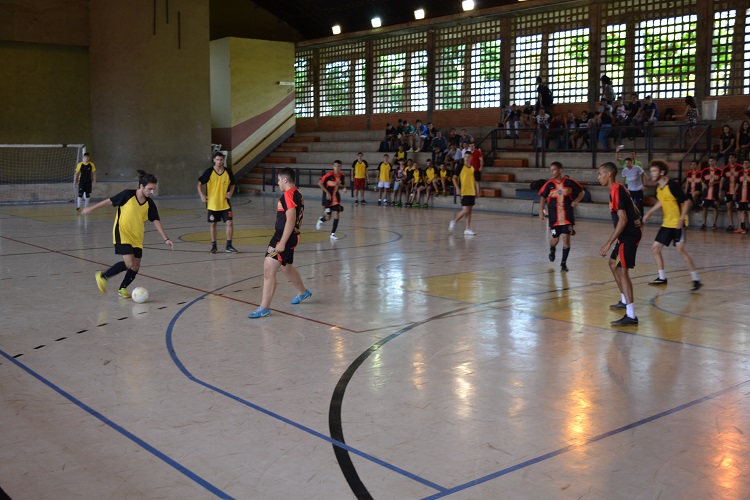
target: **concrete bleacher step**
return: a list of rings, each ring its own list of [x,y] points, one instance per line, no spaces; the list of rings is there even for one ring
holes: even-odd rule
[[[312,136],[294,135],[294,136],[287,138],[285,142],[296,143],[303,143],[316,142],[320,142],[320,136]]]
[[[308,152],[309,148],[305,146],[285,146],[283,145],[278,147],[273,151],[278,153],[287,152]]]
[[[496,198],[501,197],[502,193],[503,192],[499,189],[481,189],[480,191],[481,197],[490,198]]]
[[[528,159],[524,158],[496,158],[493,162],[493,166],[498,167],[502,167],[519,168],[528,167]]]
[[[272,156],[268,156],[262,161],[265,163],[279,164],[280,163],[296,163],[296,157],[289,156],[279,157]]]
[[[482,178],[483,181],[492,182],[515,182],[515,174],[509,173],[511,174],[497,173],[484,173],[483,171]]]

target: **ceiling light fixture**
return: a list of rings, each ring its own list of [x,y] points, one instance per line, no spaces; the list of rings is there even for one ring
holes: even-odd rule
[[[382,23],[380,18],[378,17],[374,17],[373,19],[372,17],[371,23],[373,28],[377,28],[381,27]]]
[[[340,25],[336,25],[332,26],[332,31],[333,35],[338,35],[341,33],[341,29]]]
[[[472,0],[464,0],[462,3],[462,7],[464,11],[469,11],[474,9],[475,5],[474,1]]]
[[[424,9],[418,9],[414,11],[414,16],[416,20],[420,20],[425,18],[425,13]]]

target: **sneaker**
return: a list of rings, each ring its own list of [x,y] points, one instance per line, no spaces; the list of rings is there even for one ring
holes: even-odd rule
[[[717,226],[713,225],[715,226],[712,226],[712,231],[717,231],[718,227],[717,229]]]
[[[734,226],[733,225],[729,225],[726,229],[727,232],[731,232],[735,230]]]
[[[378,199],[377,204],[379,207],[382,203],[382,201],[380,200],[379,201]]]
[[[362,205],[366,205],[367,204],[366,200],[363,199],[361,203]]]
[[[649,281],[649,285],[666,285],[667,283],[668,282],[666,278],[663,279],[658,277],[650,282]]]
[[[476,232],[471,229],[465,229],[464,234],[465,235],[470,235],[472,236],[477,234]]]
[[[75,210],[76,213],[80,213],[81,209],[81,207],[77,207]]]
[[[98,288],[101,294],[106,294],[106,289],[107,279],[104,277],[102,272],[98,271],[95,273],[95,277]]]
[[[238,251],[237,249],[230,245],[226,247],[225,252],[228,253],[238,253]]]
[[[271,312],[270,309],[265,309],[261,307],[263,306],[259,306],[256,310],[249,314],[248,317],[253,319],[263,317],[270,316]]]
[[[131,296],[127,289],[125,288],[121,288],[118,290],[118,294],[120,298],[130,298]]]
[[[550,250],[548,257],[550,262],[554,262],[555,261],[556,247],[552,247]]]
[[[693,283],[692,290],[695,291],[699,290],[702,286],[702,282],[698,280],[694,280]]]
[[[700,230],[703,231],[707,230],[706,229],[706,225],[704,224],[703,224],[700,226]]]
[[[626,309],[626,304],[621,301],[618,301],[618,303],[610,305],[609,308],[609,309],[614,310]]]
[[[452,220],[449,223],[449,231],[453,231],[455,228],[456,223],[454,222],[456,221]]]
[[[428,208],[429,206],[429,205],[425,203],[426,204],[422,204],[421,208]]]
[[[217,252],[217,247],[215,246],[213,246],[210,251],[211,254],[216,254]]]
[[[746,230],[741,228],[737,228],[739,229],[734,230],[734,233],[739,234],[746,234]]]
[[[570,270],[567,267],[566,263],[561,263],[561,272],[567,272]]]
[[[304,294],[296,296],[292,299],[291,300],[291,304],[298,304],[311,296],[311,292],[307,289],[304,293]]]
[[[400,202],[394,202],[393,206],[400,207],[402,207],[402,203]]]
[[[319,218],[316,223],[316,230],[320,230],[324,221]]]
[[[341,239],[335,235],[335,233],[331,233],[330,236],[330,240],[335,241]]]
[[[637,317],[635,318],[631,318],[626,315],[624,315],[621,319],[614,321],[610,322],[612,326],[637,326],[639,322]]]

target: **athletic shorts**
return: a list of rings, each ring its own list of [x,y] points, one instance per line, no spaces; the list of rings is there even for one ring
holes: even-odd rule
[[[390,187],[390,182],[379,181],[377,187],[380,188],[389,189]]]
[[[684,227],[680,229],[663,227],[660,228],[655,238],[655,241],[665,246],[669,246],[671,244],[684,243],[686,240],[686,228]]]
[[[634,202],[638,201],[642,201],[644,197],[643,190],[634,190],[629,192]]]
[[[232,221],[232,212],[230,208],[226,210],[218,211],[214,211],[208,210],[207,221],[210,223],[215,223],[220,220],[223,222]]]
[[[716,208],[717,206],[716,204],[716,200],[714,200],[704,199],[701,204],[702,208]]]
[[[331,207],[331,210],[342,211],[344,208],[339,209],[339,210],[332,208],[336,206],[340,206],[340,198],[338,194],[332,196],[330,200],[323,194],[321,203],[323,207],[327,208]]]
[[[475,181],[481,181],[481,171],[479,170],[475,170],[474,175]]]
[[[333,212],[339,212],[339,213],[344,211],[344,207],[340,204],[336,204],[336,205],[327,206],[324,213],[329,214]]]
[[[734,194],[732,194],[726,193],[724,197],[724,203],[728,205],[729,204],[734,202]]]
[[[89,198],[92,191],[92,185],[90,184],[79,184],[78,193],[78,197],[84,197],[84,194],[88,195]]]
[[[569,234],[571,233],[570,229],[570,225],[561,225],[557,226],[554,226],[550,228],[551,234],[553,238],[558,238],[560,235],[565,234]]]
[[[750,210],[750,203],[746,202],[738,202],[737,205],[737,210],[741,212],[746,212]]]
[[[115,253],[118,255],[132,255],[136,258],[140,259],[142,256],[143,249],[138,247],[134,247],[129,244],[115,244]]]
[[[462,196],[461,199],[461,205],[464,206],[470,206],[470,207],[475,205],[475,196],[470,196],[466,195],[468,196]]]
[[[395,181],[394,184],[394,191],[399,190],[401,186],[401,182],[399,181]]]
[[[364,190],[365,188],[365,178],[355,178],[353,184],[353,189],[356,190]]]
[[[282,252],[276,252],[275,247],[280,238],[275,235],[272,238],[267,249],[266,256],[277,260],[284,266],[288,264],[293,264],[294,253],[294,249],[298,243],[299,239],[297,235],[292,234],[287,243],[286,249]]]
[[[637,251],[640,240],[640,238],[624,238],[618,240],[609,258],[617,261],[617,267],[623,267],[627,269],[632,269],[635,265]]]

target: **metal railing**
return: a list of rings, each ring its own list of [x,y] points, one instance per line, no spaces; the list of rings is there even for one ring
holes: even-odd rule
[[[272,166],[270,167],[262,166],[262,191],[266,191],[266,186],[272,186],[272,192],[275,192],[278,172],[283,168],[291,168],[295,173],[295,185],[298,187],[308,188],[309,187],[319,187],[318,183],[323,174],[331,170],[330,168],[322,168],[294,167],[287,165],[282,167]],[[342,169],[346,179],[350,179],[351,169]]]

